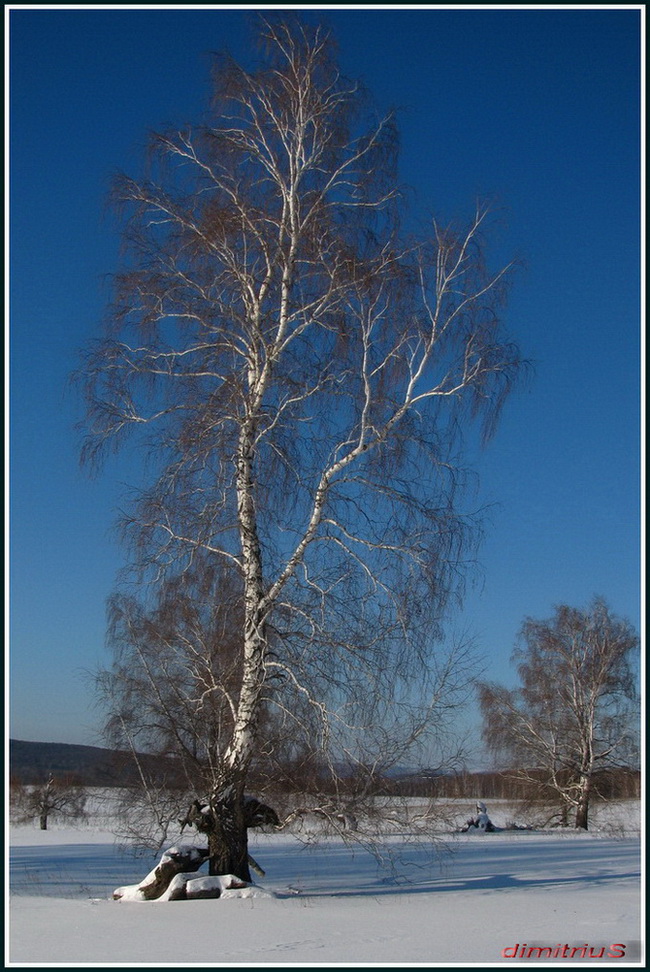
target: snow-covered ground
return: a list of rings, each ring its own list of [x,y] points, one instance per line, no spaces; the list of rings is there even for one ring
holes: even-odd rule
[[[209,965],[242,966],[459,965],[557,964],[642,966],[641,923],[642,912],[640,810],[638,802],[630,801],[597,809],[590,834],[567,831],[504,831],[494,834],[447,834],[432,860],[431,847],[392,836],[384,848],[393,856],[393,867],[384,867],[370,854],[334,838],[308,845],[287,834],[255,835],[250,849],[267,873],[258,883],[275,896],[172,902],[112,901],[112,891],[119,886],[137,884],[156,862],[152,855],[137,858],[117,846],[109,829],[97,829],[97,821],[72,829],[54,824],[46,833],[29,826],[11,828],[8,965],[66,966]],[[491,819],[498,827],[513,819],[513,809],[494,800],[487,804]],[[449,808],[461,822],[474,811],[470,800]]]

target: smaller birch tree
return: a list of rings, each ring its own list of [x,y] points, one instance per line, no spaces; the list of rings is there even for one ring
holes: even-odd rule
[[[597,771],[633,758],[636,751],[635,723],[636,701],[635,663],[640,641],[631,623],[612,614],[604,599],[596,596],[586,610],[560,605],[550,620],[525,619],[513,657],[522,686],[513,690],[485,681],[479,688],[486,740],[492,751],[511,760],[513,776],[534,786],[541,793],[555,792],[559,805],[559,821],[566,824],[570,810],[575,813],[575,827],[588,830],[589,808]]]

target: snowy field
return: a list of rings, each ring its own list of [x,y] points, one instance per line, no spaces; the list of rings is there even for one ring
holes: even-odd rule
[[[381,866],[372,855],[334,838],[308,845],[289,835],[257,835],[250,850],[267,872],[257,883],[272,894],[258,897],[174,902],[117,902],[110,898],[115,887],[138,883],[156,862],[155,856],[137,857],[117,847],[106,820],[73,829],[54,824],[46,833],[30,826],[11,827],[7,952],[7,966],[260,966],[398,966],[548,964],[643,966],[642,921],[640,803],[627,801],[596,809],[590,834],[567,831],[505,831],[494,834],[445,834],[433,861],[428,847],[391,837],[383,850],[393,855],[393,866]],[[487,807],[497,828],[514,818],[511,808],[492,800]],[[471,800],[450,808],[460,823],[473,812]]]

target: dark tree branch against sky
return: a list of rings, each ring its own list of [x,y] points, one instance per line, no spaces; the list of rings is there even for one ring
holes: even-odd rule
[[[586,604],[596,594],[640,629],[641,553],[641,208],[640,68],[643,8],[584,8],[476,9],[303,9],[300,17],[333,30],[342,72],[364,81],[383,115],[395,110],[400,136],[399,183],[407,187],[413,213],[472,221],[478,199],[489,199],[499,222],[489,250],[496,267],[520,256],[504,319],[534,367],[534,378],[511,394],[489,449],[467,442],[477,481],[464,513],[489,508],[486,535],[455,629],[469,632],[488,661],[488,679],[512,685],[515,676],[507,663],[523,616],[548,617],[557,603]],[[9,524],[11,734],[14,738],[85,743],[98,742],[93,687],[83,674],[104,661],[105,605],[123,558],[113,527],[139,480],[143,456],[136,444],[108,462],[101,477],[90,482],[78,466],[80,404],[67,385],[80,348],[98,333],[120,257],[119,229],[105,202],[116,171],[138,176],[148,134],[200,121],[207,108],[212,52],[227,49],[237,61],[251,67],[250,24],[254,11],[206,8],[32,8],[6,8],[9,32],[8,242]]]

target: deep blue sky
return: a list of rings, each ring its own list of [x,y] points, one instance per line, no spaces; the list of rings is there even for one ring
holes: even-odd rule
[[[365,81],[381,108],[401,107],[401,173],[421,214],[470,216],[477,196],[494,198],[504,214],[495,244],[495,259],[519,254],[527,264],[515,282],[507,316],[511,331],[535,366],[533,381],[508,402],[499,433],[476,463],[482,487],[474,505],[495,503],[481,555],[482,586],[471,593],[454,627],[469,630],[489,660],[489,678],[513,683],[509,655],[524,616],[549,617],[558,602],[583,607],[595,593],[605,596],[613,610],[640,627],[640,51],[640,9],[345,9],[334,10],[305,9],[304,15],[330,24],[338,40],[342,70]],[[11,736],[22,739],[97,744],[98,716],[86,672],[104,661],[104,606],[123,558],[111,530],[132,470],[116,461],[94,482],[78,469],[77,401],[65,388],[79,349],[96,335],[107,296],[104,277],[118,266],[119,241],[116,225],[105,213],[106,192],[114,171],[140,174],[147,131],[196,119],[208,104],[209,51],[227,47],[244,62],[250,55],[249,11],[204,9],[15,9],[10,12],[10,452]]]

